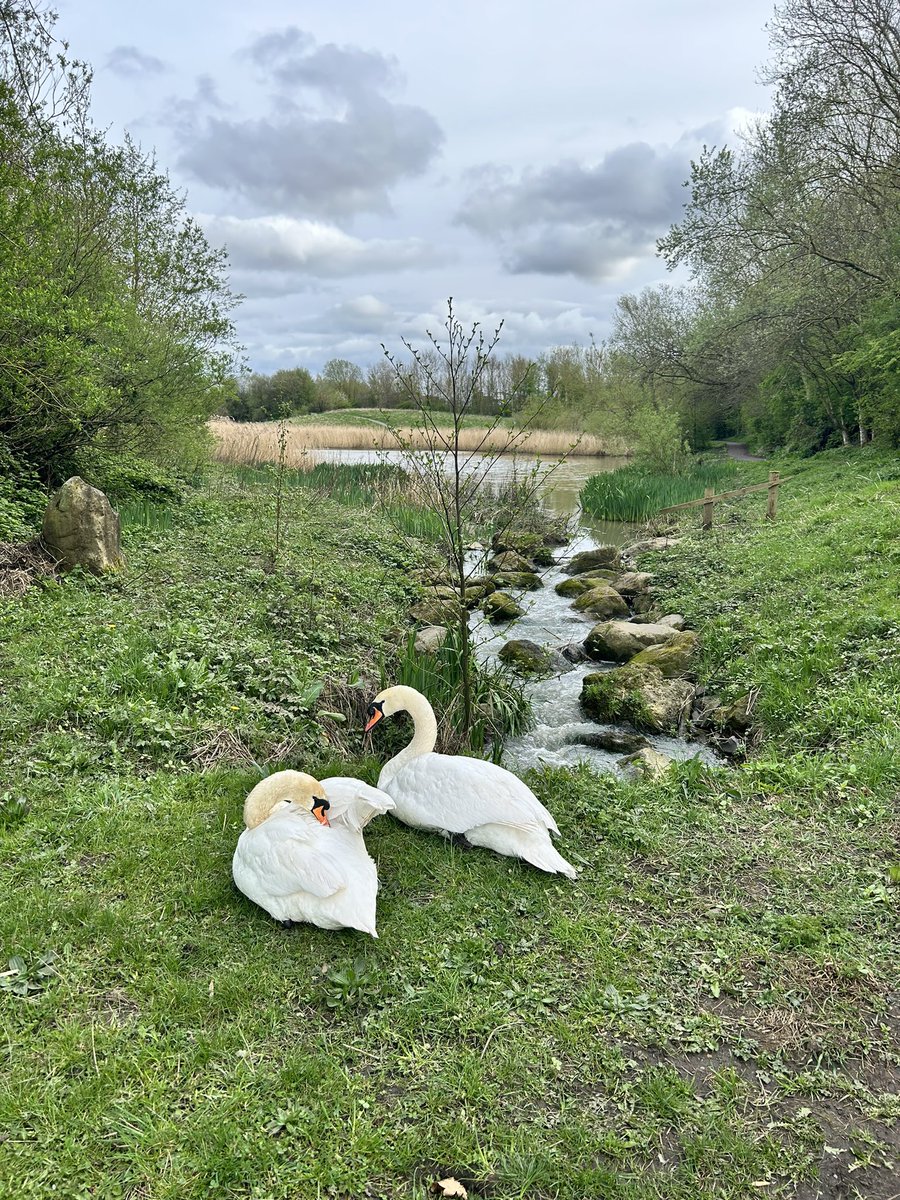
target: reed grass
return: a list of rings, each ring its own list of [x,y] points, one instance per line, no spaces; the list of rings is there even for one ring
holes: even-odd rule
[[[119,503],[118,510],[121,529],[168,530],[172,527],[172,503],[161,502],[145,498],[136,498]]]
[[[611,472],[591,476],[580,492],[581,507],[591,516],[607,520],[628,522],[642,520],[652,516],[663,508],[702,497],[706,487],[717,488],[734,480],[738,473],[737,464],[724,458],[722,461],[695,465],[689,472],[681,475],[657,474],[634,463]]]
[[[288,424],[285,463],[288,468],[304,469],[314,463],[314,451],[324,449],[373,450],[423,449],[444,450],[449,448],[439,432],[413,427],[393,428],[379,420],[368,424],[353,425],[321,424]],[[489,454],[513,450],[517,453],[541,457],[556,457],[572,452],[588,456],[622,456],[630,451],[622,438],[604,438],[568,431],[532,430],[516,435],[514,445],[510,447],[511,430],[503,428],[470,427],[459,432],[459,449],[468,452],[481,450]],[[256,465],[279,461],[278,423],[260,422],[236,422],[219,418],[210,422],[209,427],[215,439],[214,460],[229,464]]]

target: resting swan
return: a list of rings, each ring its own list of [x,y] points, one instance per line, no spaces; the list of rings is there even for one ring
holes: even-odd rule
[[[361,831],[371,818],[394,808],[388,795],[355,779],[336,777],[319,782],[306,773],[289,770],[275,773],[258,783],[244,800],[244,829],[238,841],[232,864],[234,882],[245,895],[281,922],[305,921],[327,929],[350,927],[377,937],[375,923],[378,882],[376,865],[366,851]]]
[[[463,835],[470,844],[489,848],[503,855],[518,857],[547,872],[564,874],[573,880],[578,872],[553,847],[549,833],[559,833],[553,817],[526,785],[511,772],[481,759],[433,753],[438,729],[433,710],[427,699],[415,689],[400,685],[381,691],[368,708],[366,733],[382,719],[405,709],[413,717],[415,732],[411,743],[383,767],[377,785],[394,799],[394,814],[403,822],[414,827],[438,831],[445,835]]]

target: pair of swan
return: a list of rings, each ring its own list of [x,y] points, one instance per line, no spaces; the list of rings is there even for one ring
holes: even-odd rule
[[[383,719],[403,710],[412,715],[415,733],[410,743],[381,769],[377,789],[343,776],[321,781],[297,771],[281,771],[260,782],[248,796],[244,807],[245,831],[241,834],[233,861],[233,876],[240,890],[280,921],[308,921],[325,928],[351,927],[374,935],[377,870],[363,842],[362,829],[375,816],[388,811],[410,826],[464,839],[470,845],[489,848],[503,855],[520,858],[549,873],[559,873],[575,879],[577,872],[552,845],[551,833],[559,833],[554,818],[528,787],[512,773],[484,760],[433,753],[438,731],[434,713],[426,697],[411,687],[395,686],[378,693],[367,711],[367,734]]]

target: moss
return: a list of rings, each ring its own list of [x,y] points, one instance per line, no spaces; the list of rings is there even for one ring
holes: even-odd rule
[[[676,677],[686,673],[696,653],[698,640],[697,634],[686,631],[678,633],[676,637],[667,643],[649,647],[641,651],[631,659],[631,664],[639,666],[655,666],[666,679]]]
[[[500,659],[518,673],[524,675],[541,675],[548,674],[552,669],[552,661],[550,653],[543,647],[532,641],[525,639],[514,639],[507,642],[502,648],[499,654]]]
[[[588,716],[602,723],[624,720],[638,727],[645,727],[652,723],[650,714],[642,694],[621,677],[621,670],[592,673],[584,677],[580,699],[582,707]]]

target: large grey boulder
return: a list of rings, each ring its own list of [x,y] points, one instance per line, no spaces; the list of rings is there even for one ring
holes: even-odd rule
[[[696,633],[688,631],[676,631],[676,636],[665,643],[650,646],[637,654],[630,662],[636,665],[651,665],[657,667],[665,677],[669,678],[684,675],[689,669],[697,650],[698,638]]]
[[[626,719],[637,729],[658,733],[676,733],[688,711],[696,688],[685,680],[665,678],[656,667],[629,664],[623,667],[584,676],[580,700],[585,713],[602,724]]]
[[[553,669],[553,659],[551,653],[544,647],[528,639],[511,639],[504,644],[499,653],[499,659],[519,674],[528,676],[549,674]]]
[[[602,546],[595,549],[575,554],[565,568],[565,572],[570,575],[576,575],[597,568],[613,567],[619,563],[619,552],[615,546]]]
[[[653,576],[647,572],[632,571],[624,573],[612,581],[612,586],[621,594],[626,597],[633,597],[648,590]]]
[[[619,592],[607,584],[597,581],[594,587],[580,595],[575,601],[573,606],[576,611],[586,613],[599,618],[610,618],[628,615],[628,606]]]
[[[120,544],[120,520],[105,494],[87,483],[78,475],[67,480],[52,497],[43,517],[42,541],[53,556],[66,568],[81,567],[98,575],[125,566]]]
[[[641,651],[651,646],[668,643],[678,635],[678,631],[667,625],[612,620],[599,623],[590,632],[585,640],[585,649],[591,658],[609,661],[626,661]]]
[[[447,638],[449,631],[446,626],[438,625],[430,625],[419,630],[415,637],[414,647],[416,652],[422,654],[436,654]]]

